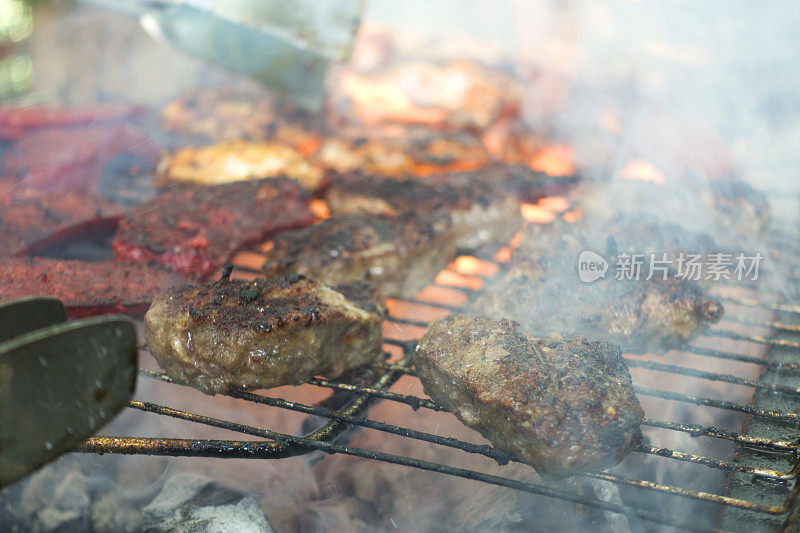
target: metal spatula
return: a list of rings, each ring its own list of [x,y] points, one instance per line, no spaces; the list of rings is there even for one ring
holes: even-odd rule
[[[331,62],[349,57],[364,6],[363,0],[88,0],[137,17],[148,32],[195,56],[256,79],[273,89],[290,96],[305,107],[316,108],[323,102],[325,73]]]
[[[134,388],[137,372],[137,340],[133,322],[125,316],[107,316],[66,322],[66,313],[60,301],[49,298],[25,298],[0,305],[0,487],[10,484],[72,448],[99,429],[130,401]]]

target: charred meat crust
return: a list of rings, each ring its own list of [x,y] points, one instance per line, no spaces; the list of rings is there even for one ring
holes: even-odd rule
[[[520,210],[520,196],[530,173],[517,174],[513,166],[495,165],[489,168],[469,173],[455,173],[421,179],[394,179],[356,173],[335,175],[325,197],[333,215],[356,214],[381,214],[389,216],[408,214],[449,218],[452,223],[457,249],[471,249],[487,243],[506,243],[524,223]]]
[[[172,288],[155,300],[145,316],[145,335],[152,353],[171,378],[211,394],[224,391],[231,385],[246,388],[261,388],[300,383],[316,375],[335,376],[347,370],[374,361],[381,353],[381,322],[385,311],[374,293],[363,287],[349,287],[342,290],[348,295],[296,274],[249,281],[224,279],[216,282]]]
[[[455,249],[447,221],[439,218],[432,220],[407,214],[396,218],[379,215],[350,215],[330,218],[314,226],[299,230],[284,232],[275,237],[264,268],[266,275],[280,275],[295,271],[330,285],[354,282],[363,282],[372,285],[383,295],[411,297],[430,282],[440,270],[446,266],[455,254]]]
[[[38,258],[7,258],[0,260],[0,276],[3,280],[0,290],[0,301],[33,295],[52,296],[62,300],[70,317],[83,317],[109,313],[121,313],[142,317],[155,296],[168,288],[181,282],[180,276],[148,265],[127,265],[111,262],[92,262]]]
[[[414,355],[415,368],[427,395],[514,458],[531,465],[539,472],[550,477],[561,477],[617,464],[641,439],[640,425],[644,414],[634,392],[628,370],[617,346],[579,336],[565,337],[556,335],[538,338],[519,332],[517,324],[508,320],[497,321],[470,315],[452,315],[432,323],[422,338]]]
[[[246,245],[254,243],[279,230],[302,227],[312,223],[313,216],[309,208],[309,198],[297,183],[283,178],[274,178],[207,187],[178,186],[135,208],[121,222],[112,246],[117,260],[129,262],[158,262],[175,271],[203,279],[218,270],[231,254]]]

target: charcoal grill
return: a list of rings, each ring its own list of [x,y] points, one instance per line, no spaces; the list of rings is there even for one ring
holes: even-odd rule
[[[369,408],[379,402],[398,402],[414,409],[441,410],[431,399],[390,391],[401,376],[414,376],[410,358],[418,334],[429,322],[418,313],[437,315],[461,311],[503,270],[505,263],[499,255],[470,258],[482,267],[483,274],[459,272],[458,261],[437,277],[436,290],[458,296],[459,305],[447,305],[423,292],[413,300],[391,300],[389,325],[406,329],[405,338],[386,338],[386,349],[401,350],[401,356],[361,372],[357,379],[310,379],[308,384],[333,391],[333,396],[321,404],[308,405],[262,394],[231,388],[225,396],[328,420],[321,427],[302,436],[286,434],[267,428],[242,424],[145,401],[131,401],[130,409],[228,430],[246,436],[241,440],[115,436],[94,436],[79,447],[80,452],[222,458],[276,459],[319,451],[331,454],[343,454],[464,478],[622,514],[652,522],[697,531],[748,527],[788,530],[796,528],[800,511],[798,473],[800,469],[800,412],[793,410],[800,396],[800,306],[785,303],[775,295],[738,290],[736,295],[727,294],[724,287],[714,287],[729,309],[723,321],[703,336],[767,349],[765,357],[754,356],[752,350],[723,350],[692,345],[681,351],[692,357],[759,368],[760,377],[755,378],[729,373],[712,372],[671,363],[669,356],[654,360],[625,355],[631,369],[744,387],[753,392],[753,403],[696,395],[644,385],[633,375],[637,394],[660,401],[708,407],[745,416],[747,421],[740,431],[647,417],[643,426],[731,443],[737,448],[733,458],[724,460],[649,444],[640,444],[633,453],[698,468],[714,469],[728,475],[724,492],[719,494],[699,491],[651,479],[640,479],[609,472],[589,472],[584,477],[670,498],[690,499],[707,503],[715,509],[716,523],[702,524],[648,508],[614,502],[533,482],[521,481],[479,471],[353,446],[336,440],[350,427],[365,428],[492,458],[502,465],[510,460],[505,453],[489,445],[440,436],[369,418]],[[240,255],[234,277],[254,278],[264,256],[256,250]],[[160,371],[140,370],[142,377],[181,387]],[[748,310],[771,313],[769,319],[748,317]]]

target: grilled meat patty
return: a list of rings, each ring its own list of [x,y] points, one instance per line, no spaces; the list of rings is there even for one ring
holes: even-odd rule
[[[665,279],[658,275],[646,281],[646,272],[638,279],[616,279],[613,261],[604,277],[588,283],[581,281],[577,267],[579,252],[568,244],[547,255],[526,253],[524,249],[514,256],[507,272],[475,301],[474,311],[485,316],[508,317],[518,321],[526,330],[536,335],[544,335],[553,331],[584,334],[620,344],[624,350],[657,352],[681,345],[695,336],[710,323],[719,321],[724,309],[719,301],[708,296],[695,282],[670,276]],[[566,233],[565,238],[576,236]]]
[[[275,236],[263,270],[267,276],[282,275],[291,272],[297,272],[329,285],[354,282],[364,282],[373,286],[384,296],[411,297],[433,280],[436,274],[455,257],[455,248],[448,220],[440,218],[433,219],[408,215],[393,217],[378,215],[347,215],[327,219],[316,225],[299,230],[283,232]]]
[[[76,318],[111,313],[123,313],[140,318],[148,308],[154,297],[170,287],[183,282],[178,275],[149,265],[127,265],[108,261],[94,262],[37,258],[0,258],[0,301],[35,295],[56,297],[63,301],[69,317]]]
[[[10,180],[0,180],[0,255],[7,256],[26,253],[34,247],[66,236],[79,234],[93,227],[116,224],[120,212],[114,204],[92,193],[58,192],[49,192],[19,185]]]
[[[270,234],[283,229],[303,227],[311,223],[313,219],[307,195],[297,183],[283,178],[273,178],[206,187],[177,186],[134,208],[121,222],[112,245],[116,259],[128,262],[158,262],[178,272],[204,279],[219,269],[232,253],[247,245],[260,241]]]
[[[336,376],[347,370],[376,360],[381,355],[383,307],[373,292],[362,286],[346,286],[335,289],[296,274],[249,281],[224,279],[214,282],[172,288],[157,298],[145,316],[145,335],[151,352],[171,378],[210,394],[226,391],[229,385],[245,388],[263,388],[300,383],[316,375]]]
[[[641,439],[640,425],[644,414],[633,389],[629,372],[618,346],[580,336],[563,337],[555,334],[539,338],[520,332],[516,323],[505,319],[499,321],[468,315],[452,315],[431,323],[413,356],[416,372],[427,395],[514,458],[531,465],[540,473],[553,477],[561,477],[617,464]]]
[[[333,176],[326,197],[331,212],[336,215],[360,213],[382,214],[393,216],[410,213],[420,216],[440,215],[451,218],[457,248],[469,250],[488,243],[507,243],[522,226],[524,222],[520,210],[520,200],[548,194],[554,187],[538,173],[511,165],[493,165],[477,171],[439,175],[423,179],[393,179],[359,173],[351,173]]]

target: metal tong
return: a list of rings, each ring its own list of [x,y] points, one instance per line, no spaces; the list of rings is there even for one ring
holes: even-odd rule
[[[145,29],[151,34],[194,56],[256,79],[271,88],[292,98],[305,107],[316,109],[323,103],[326,71],[331,62],[349,58],[364,7],[364,0],[88,0],[95,3],[138,18]]]
[[[0,487],[10,484],[73,448],[106,423],[130,401],[136,383],[138,346],[134,323],[126,317],[113,315],[66,322],[66,309],[57,298],[31,297],[0,304]]]

